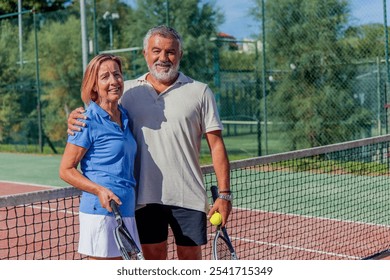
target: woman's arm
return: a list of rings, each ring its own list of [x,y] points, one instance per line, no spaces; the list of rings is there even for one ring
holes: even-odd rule
[[[112,212],[109,201],[112,199],[121,205],[121,203],[118,197],[110,190],[100,185],[93,182],[80,173],[77,169],[77,167],[88,149],[69,143],[67,143],[60,165],[59,171],[59,175],[61,179],[73,186],[83,191],[91,193],[98,196],[101,206]]]

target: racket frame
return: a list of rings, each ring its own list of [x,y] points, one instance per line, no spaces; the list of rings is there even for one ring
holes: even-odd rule
[[[131,253],[129,256],[129,252],[122,240],[122,236],[124,236],[131,247],[130,249],[130,253],[134,252],[135,256],[137,260],[144,260],[144,256],[129,232],[124,223],[122,217],[120,213],[118,204],[114,200],[110,200],[110,205],[113,211],[117,225],[114,230],[114,239],[123,259],[126,260],[133,260]]]
[[[238,258],[234,248],[232,244],[228,234],[226,228],[219,225],[218,227],[217,225],[217,229],[213,242],[212,252],[213,254],[213,259],[216,260],[218,259],[217,248],[218,238],[221,238],[226,244],[230,252],[232,261],[233,260],[238,260]],[[213,185],[210,189],[211,189],[212,198],[214,203],[217,200],[218,196],[218,187]]]

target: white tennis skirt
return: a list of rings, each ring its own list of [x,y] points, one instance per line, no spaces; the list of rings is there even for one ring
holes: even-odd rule
[[[78,253],[86,255],[93,257],[106,258],[118,257],[121,256],[115,241],[113,232],[117,224],[114,216],[97,215],[81,213],[79,213],[80,227]],[[137,245],[141,248],[136,224],[135,217],[124,217],[123,221]]]

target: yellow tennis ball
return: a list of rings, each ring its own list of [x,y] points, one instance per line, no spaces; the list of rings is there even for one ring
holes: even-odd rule
[[[220,213],[216,212],[211,216],[210,221],[210,223],[215,226],[217,226],[221,224],[222,222],[222,217]]]

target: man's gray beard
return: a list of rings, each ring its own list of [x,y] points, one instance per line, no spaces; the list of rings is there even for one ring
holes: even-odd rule
[[[169,69],[168,72],[160,72],[156,71],[155,66],[154,64],[151,68],[148,64],[149,71],[151,75],[155,77],[155,79],[161,82],[170,82],[176,79],[178,73],[179,65],[175,66],[172,65]]]

